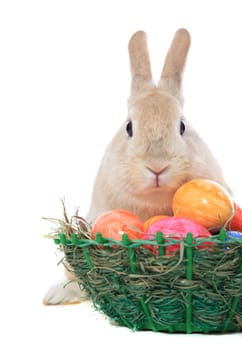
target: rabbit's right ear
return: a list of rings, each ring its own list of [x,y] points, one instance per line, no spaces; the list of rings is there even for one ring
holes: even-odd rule
[[[137,94],[141,90],[148,84],[153,84],[150,62],[149,54],[148,50],[147,37],[146,33],[142,31],[137,31],[131,38],[128,45],[130,61],[131,79],[131,94]]]
[[[191,41],[189,32],[186,29],[182,28],[176,32],[170,47],[167,54],[161,75],[159,86],[166,89],[173,95],[178,98],[182,102],[183,99],[182,94],[182,81],[183,73],[185,66],[187,56],[190,46],[190,41]]]

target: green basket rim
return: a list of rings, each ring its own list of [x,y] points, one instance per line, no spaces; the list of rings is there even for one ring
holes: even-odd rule
[[[73,233],[69,236],[66,232],[55,234],[52,238],[55,244],[70,245],[78,246],[101,245],[105,247],[111,246],[115,245],[125,247],[137,247],[146,244],[156,246],[163,246],[165,247],[173,244],[177,244],[182,243],[187,244],[186,240],[188,236],[192,237],[191,245],[195,247],[202,243],[208,243],[223,244],[228,241],[227,232],[225,229],[221,229],[219,233],[210,237],[197,237],[193,236],[192,232],[188,232],[185,237],[180,238],[168,237],[166,236],[160,231],[157,232],[152,239],[130,239],[128,234],[124,233],[121,240],[115,240],[111,238],[103,237],[102,233],[98,232],[96,235],[96,239],[88,238],[78,238],[78,234]],[[242,238],[229,237],[229,242],[232,243],[242,244]]]

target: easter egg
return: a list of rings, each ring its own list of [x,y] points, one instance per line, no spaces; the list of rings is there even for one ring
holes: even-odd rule
[[[227,231],[226,234],[227,239],[234,238],[238,239],[242,239],[242,233],[237,231]]]
[[[117,209],[118,210],[113,210],[105,212],[98,217],[95,221],[92,227],[92,238],[95,239],[97,231],[101,233],[103,237],[112,239],[117,240],[121,240],[124,233],[128,234],[128,236],[131,240],[134,239],[139,239],[143,238],[144,233],[143,232],[143,224],[139,217],[134,214],[130,212],[125,210]]]
[[[226,241],[229,243],[234,239],[240,239],[240,240],[242,244],[242,233],[237,231],[227,231],[226,234],[225,242]],[[226,243],[224,243],[223,247],[225,250],[229,250],[230,248],[229,244]]]
[[[230,230],[237,231],[242,231],[242,209],[235,203],[234,202],[235,209],[234,214],[231,219],[231,220],[228,225],[228,227]]]
[[[193,220],[205,227],[215,232],[225,225],[234,212],[234,207],[232,199],[228,192],[219,184],[214,181],[205,179],[195,179],[183,184],[175,193],[172,203],[173,215],[185,217]]]
[[[204,238],[211,237],[211,235],[206,228],[199,224],[194,222],[189,219],[181,217],[176,217],[168,217],[156,222],[150,226],[144,237],[146,239],[151,239],[155,237],[157,232],[162,232],[165,237],[169,237],[178,240],[183,237],[186,237],[188,232],[192,233],[194,237]],[[180,245],[178,244],[167,245],[165,252],[166,255],[173,255],[176,251],[180,249]],[[204,242],[199,245],[198,248],[207,248],[214,244],[209,242]],[[158,255],[158,246],[150,246],[145,246]]]
[[[148,219],[144,222],[144,231],[147,231],[150,226],[154,223],[162,219],[167,217],[167,215],[157,215],[155,216],[154,216]]]

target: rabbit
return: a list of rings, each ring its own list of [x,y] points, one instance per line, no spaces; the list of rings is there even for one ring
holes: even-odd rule
[[[190,36],[187,30],[181,28],[176,33],[166,57],[160,79],[157,87],[153,82],[147,45],[147,38],[145,33],[141,31],[134,34],[129,43],[129,50],[131,70],[131,92],[128,102],[128,117],[108,146],[101,163],[94,187],[91,205],[87,218],[91,222],[104,211],[117,208],[125,209],[135,213],[144,221],[152,216],[160,214],[172,215],[171,204],[174,193],[184,182],[196,178],[205,178],[215,180],[228,190],[220,166],[208,147],[184,116],[183,109],[182,79],[187,55],[190,45]]]
[[[130,60],[131,82],[131,89],[128,101],[128,116],[106,149],[97,174],[93,190],[91,204],[86,219],[91,223],[103,212],[114,209],[123,209],[133,212],[143,221],[155,215],[172,215],[172,199],[175,192],[183,183],[196,178],[204,178],[213,180],[221,184],[227,191],[232,192],[225,181],[221,167],[209,148],[182,113],[184,101],[182,89],[183,74],[190,45],[190,34],[186,29],[182,28],[176,32],[166,57],[158,85],[153,82],[146,33],[138,30],[131,38],[128,47]],[[78,299],[81,292],[74,284],[69,284],[66,290],[61,287],[52,289],[51,293],[47,296],[48,303],[56,303],[71,302]]]

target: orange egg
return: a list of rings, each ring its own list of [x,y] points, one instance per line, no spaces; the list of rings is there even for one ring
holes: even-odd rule
[[[128,236],[131,240],[134,239],[141,239],[144,235],[144,231],[143,224],[139,217],[132,213],[128,211],[120,209],[116,209],[118,210],[113,210],[105,212],[98,217],[95,221],[92,228],[92,235],[94,239],[98,232],[102,233],[102,237],[109,238],[116,240],[121,240],[124,233],[128,234]]]
[[[158,221],[167,217],[166,215],[157,215],[155,216],[154,216],[148,219],[144,222],[144,231],[147,231],[150,226],[154,223]]]
[[[225,225],[234,212],[234,207],[232,199],[227,191],[219,184],[211,180],[203,179],[195,179],[183,184],[176,192],[173,198],[172,206],[173,212],[175,216],[182,216],[192,220],[213,231],[218,230]]]

